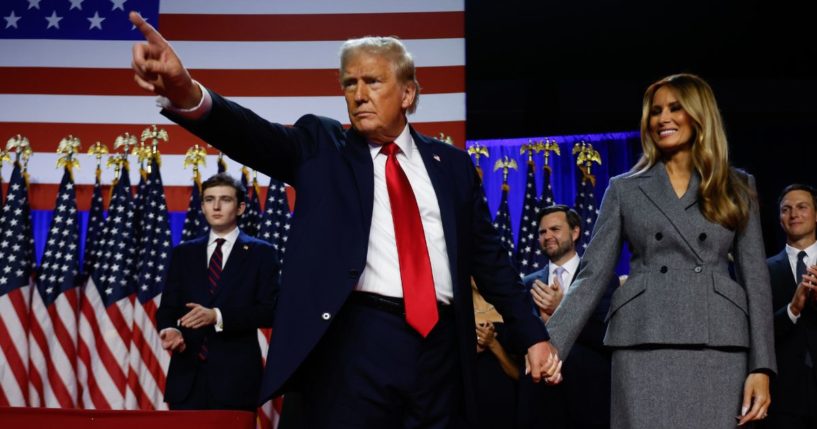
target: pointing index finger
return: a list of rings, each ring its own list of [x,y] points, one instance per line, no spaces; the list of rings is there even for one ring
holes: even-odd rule
[[[129,14],[129,19],[134,26],[136,26],[143,35],[148,43],[164,46],[168,43],[155,28],[144,20],[138,12],[132,10]]]

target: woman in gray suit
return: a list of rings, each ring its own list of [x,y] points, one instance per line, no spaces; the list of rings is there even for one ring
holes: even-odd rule
[[[623,243],[628,242],[632,251],[628,281],[613,294],[604,344],[613,348],[611,422],[613,428],[730,428],[765,417],[770,401],[768,376],[776,371],[772,329],[771,295],[764,253],[753,177],[729,166],[727,141],[717,105],[710,86],[696,75],[682,74],[666,77],[651,85],[644,95],[641,125],[642,157],[630,172],[612,179],[605,193],[592,239],[582,259],[577,279],[548,323],[548,331],[561,356],[566,356],[584,323],[598,303],[613,272]],[[730,254],[734,261],[736,281],[729,275]]]

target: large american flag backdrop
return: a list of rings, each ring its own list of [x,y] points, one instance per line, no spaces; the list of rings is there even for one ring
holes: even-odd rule
[[[98,141],[110,145],[124,131],[137,135],[149,124],[157,124],[168,132],[170,142],[162,144],[161,178],[153,178],[150,186],[161,186],[169,212],[185,212],[191,195],[192,172],[183,168],[185,150],[201,141],[159,115],[152,96],[141,91],[133,82],[130,66],[131,45],[142,37],[127,20],[128,11],[137,10],[170,41],[194,77],[208,87],[239,102],[274,121],[291,125],[304,112],[324,115],[348,123],[338,81],[338,49],[344,39],[369,35],[394,35],[402,38],[415,57],[422,94],[420,106],[410,120],[420,132],[434,136],[443,133],[461,147],[465,140],[465,56],[463,0],[315,0],[306,2],[247,0],[219,1],[169,0],[3,0],[0,9],[0,141],[19,134],[29,137],[34,153],[29,162],[28,202],[33,210],[55,210],[64,170],[55,168],[58,155],[54,151],[59,141],[69,134],[81,139],[84,148]],[[115,253],[97,255],[101,271],[91,275],[82,292],[67,288],[59,279],[74,272],[73,262],[64,274],[48,274],[54,285],[33,282],[7,261],[0,262],[14,272],[0,289],[1,325],[0,400],[1,404],[65,407],[162,409],[155,392],[165,380],[155,365],[166,365],[166,356],[141,354],[130,343],[134,330],[145,329],[137,320],[154,312],[152,301],[161,296],[154,290],[145,297],[136,280],[117,291],[114,282],[125,282]],[[59,198],[74,198],[79,212],[89,210],[95,180],[94,157],[82,153],[70,182],[64,182]],[[20,226],[27,214],[13,224],[3,215],[19,247],[31,241]],[[27,186],[6,167],[2,172],[4,194],[11,182],[18,193]],[[217,172],[216,152],[208,147],[207,165],[201,168],[203,178]],[[103,235],[131,226],[108,220]],[[118,246],[122,236],[107,235],[100,248]],[[110,369],[105,376],[89,377],[96,362]],[[104,170],[100,181],[107,187],[113,182],[113,170]],[[148,272],[137,264],[128,268],[131,279]],[[58,342],[45,341],[52,330],[67,331]],[[104,284],[122,301],[94,294],[105,291]],[[131,167],[129,182],[138,183],[140,169]],[[241,165],[230,161],[229,172],[238,177]],[[39,293],[36,312],[31,311],[33,293]],[[258,198],[264,202],[268,190],[262,185]],[[122,196],[113,206],[131,204]],[[58,254],[77,256],[75,248]],[[53,265],[39,268],[42,273],[53,271]],[[259,174],[260,183],[268,184],[268,177]],[[61,313],[70,306],[77,315]],[[50,293],[62,292],[53,303]],[[96,349],[96,344],[107,344],[107,350]],[[37,333],[29,328],[37,319]],[[78,382],[65,374],[77,374]],[[103,329],[122,329],[112,334]],[[259,339],[266,343],[267,331]],[[58,354],[60,361],[48,360]]]

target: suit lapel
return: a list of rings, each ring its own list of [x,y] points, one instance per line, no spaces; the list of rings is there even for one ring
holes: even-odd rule
[[[197,267],[201,269],[192,269],[191,274],[192,280],[191,285],[194,302],[204,303],[208,302],[210,298],[208,288],[209,283],[207,275],[209,260],[207,257],[207,248],[209,237],[209,233],[203,237],[199,238],[194,247],[193,252],[193,259],[190,266]],[[200,265],[203,260],[205,265]]]
[[[374,180],[373,163],[369,146],[365,139],[353,129],[351,127],[346,133],[346,142],[342,149],[343,157],[349,165],[355,178],[356,183],[360,200],[360,212],[364,227],[364,231],[368,234],[371,228],[374,193]]]
[[[692,218],[688,211],[697,201],[697,190],[700,180],[695,172],[693,172],[687,191],[681,199],[677,198],[670,182],[663,163],[659,162],[643,175],[639,187],[660,212],[662,212],[677,231],[682,239],[698,259],[702,259],[696,241],[690,239],[697,236],[697,230],[691,222]]]
[[[786,291],[793,294],[797,286],[797,281],[795,277],[795,273],[792,271],[788,256],[785,249],[770,259],[770,272],[776,275],[776,277],[784,281],[784,284],[780,285],[771,285],[774,287],[785,287]]]
[[[456,283],[456,277],[455,273],[457,256],[457,241],[455,215],[451,187],[451,180],[446,176],[444,165],[448,160],[439,152],[429,139],[417,133],[414,129],[410,127],[411,134],[424,163],[436,195],[440,211],[441,218],[452,277],[452,281]],[[456,286],[453,293],[457,294]]]

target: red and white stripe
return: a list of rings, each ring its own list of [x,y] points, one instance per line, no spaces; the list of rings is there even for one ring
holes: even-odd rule
[[[84,286],[80,308],[78,350],[78,381],[81,393],[80,400],[80,407],[86,409],[126,409],[127,378],[129,373],[129,348],[131,340],[131,328],[133,321],[133,304],[130,298],[122,299],[109,307],[105,307],[92,276]]]
[[[277,427],[283,403],[283,397],[278,397],[270,400],[265,403],[257,409],[257,429],[272,429]],[[273,330],[266,328],[258,330],[258,338],[259,344],[262,354],[262,360],[264,365],[266,365],[270,337]]]
[[[129,357],[128,389],[126,403],[127,409],[150,410],[164,410],[169,409],[163,398],[166,376],[171,354],[162,348],[155,322],[156,313],[161,296],[160,295],[142,305],[138,300],[134,300],[134,312],[132,328],[132,340],[130,344]]]
[[[30,299],[33,284],[29,282],[29,285],[20,287],[0,297],[0,406],[27,406],[28,378],[29,361],[28,356],[28,342]]]
[[[52,305],[46,306],[37,290],[33,289],[32,293],[29,341],[30,376],[29,397],[29,406],[56,408],[76,408],[78,403],[78,389],[76,373],[76,356],[78,298],[76,289],[71,289],[59,295]]]
[[[420,132],[437,137],[442,131],[462,147],[465,140],[465,53],[463,0],[370,0],[287,2],[252,0],[205,2],[190,0],[162,0],[158,26],[199,82],[273,120],[290,125],[302,114],[315,113],[349,123],[338,82],[338,49],[344,39],[369,35],[394,35],[403,39],[415,59],[422,88],[418,111],[409,119]],[[131,41],[47,40],[0,40],[0,52],[13,52],[0,57],[0,139],[20,133],[28,136],[36,152],[29,169],[32,173],[31,197],[33,209],[45,209],[53,204],[53,194],[60,179],[51,156],[58,142],[69,133],[80,138],[84,148],[98,140],[110,146],[116,136],[124,132],[139,133],[149,124],[159,124],[169,132],[170,142],[159,147],[163,154],[162,174],[167,191],[170,211],[183,211],[189,195],[190,171],[181,169],[186,148],[202,142],[159,114],[152,97],[133,84],[130,68]],[[80,210],[88,209],[94,162],[87,155],[80,158],[82,168],[75,171]],[[202,176],[216,172],[215,157],[210,157]],[[104,172],[103,183],[110,183],[111,171]],[[134,168],[132,182],[136,184],[138,172]]]

